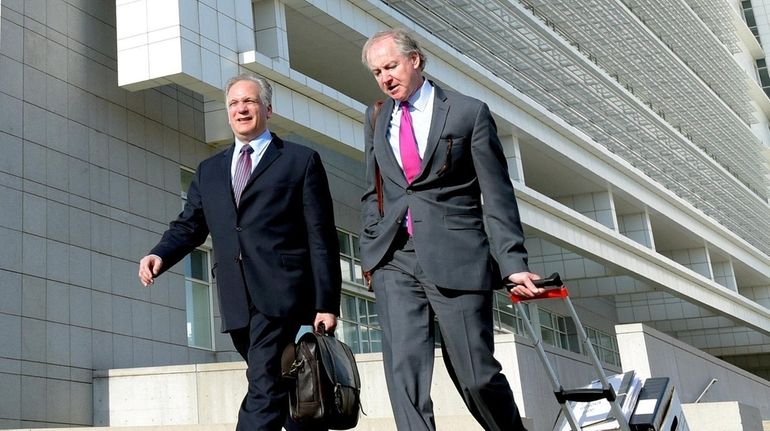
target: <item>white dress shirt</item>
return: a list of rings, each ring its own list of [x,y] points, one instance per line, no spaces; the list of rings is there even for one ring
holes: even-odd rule
[[[247,143],[242,142],[236,138],[235,141],[235,147],[231,162],[231,180],[235,177],[235,173],[237,162],[240,156],[240,152],[244,145],[250,145],[254,150],[251,154],[251,173],[257,165],[272,139],[270,132],[266,129],[263,133],[253,140]]]
[[[416,141],[418,146],[418,152],[422,160],[426,149],[428,136],[431,124],[434,98],[434,89],[427,79],[425,79],[422,86],[413,94],[408,99],[410,113]],[[388,132],[388,140],[393,150],[395,156],[399,165],[403,170],[399,147],[399,133],[402,113],[401,115],[400,101],[396,101],[394,109],[391,114],[390,125]]]

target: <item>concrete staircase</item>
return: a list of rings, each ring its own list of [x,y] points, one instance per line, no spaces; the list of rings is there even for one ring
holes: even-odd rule
[[[224,363],[110,370],[94,373],[94,431],[231,431],[235,429],[238,407],[246,390],[245,363]],[[358,355],[357,360],[364,385],[362,389],[362,404],[365,415],[361,415],[356,431],[396,431],[387,397],[379,355]],[[435,411],[437,427],[443,431],[482,431],[480,427],[468,412],[448,378],[439,375],[434,384]],[[527,421],[528,427],[532,430],[532,421]]]
[[[45,431],[84,431],[84,429],[91,431],[235,431],[235,423],[228,424],[198,424],[131,426],[98,427],[84,428],[80,427],[76,428],[46,428]],[[448,416],[437,418],[437,429],[444,431],[474,431],[483,429],[469,416]],[[357,427],[352,431],[395,431],[396,429],[392,419],[380,418],[369,418],[362,416]],[[41,431],[41,429],[20,429],[18,430],[7,430],[10,431]]]
[[[237,412],[246,389],[245,364],[241,362],[95,371],[93,383],[93,426],[89,429],[97,431],[232,431],[237,418]],[[654,346],[649,348],[653,353],[677,351],[677,358],[686,357],[687,370],[707,370],[702,373],[733,384],[716,388],[712,394],[713,400],[739,400],[694,404],[682,404],[690,431],[770,431],[770,421],[762,421],[762,414],[767,408],[770,386],[767,382],[709,356],[685,356],[690,346],[672,345],[673,341],[664,347]],[[558,408],[543,368],[529,342],[506,334],[496,339],[496,354],[512,386],[517,403],[527,417],[524,423],[530,431],[550,431]],[[362,403],[365,413],[355,431],[396,431],[392,415],[383,374],[380,354],[362,354],[356,356],[362,383]],[[456,391],[441,360],[437,357],[432,390],[437,427],[441,431],[480,431],[481,427],[473,420]],[[581,356],[555,349],[549,353],[565,381],[566,387],[576,387],[575,382],[584,382],[594,375],[591,363]],[[669,375],[677,380],[680,388],[702,381],[701,375],[691,376],[686,381],[673,370],[663,367],[672,361],[650,364],[638,362],[638,357],[649,356],[650,352],[636,351],[651,342],[634,339],[627,342],[634,350],[634,355],[626,354],[623,363],[630,362],[630,369],[644,369],[659,375]],[[82,431],[84,428],[57,428],[62,431]],[[660,333],[656,339],[665,338]],[[631,348],[627,346],[620,353]]]

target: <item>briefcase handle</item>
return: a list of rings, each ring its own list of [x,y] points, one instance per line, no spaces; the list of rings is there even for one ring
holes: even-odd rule
[[[322,321],[319,325],[318,331],[314,331],[316,334],[321,335],[329,336],[333,337],[334,335],[334,333],[327,333],[325,325]]]

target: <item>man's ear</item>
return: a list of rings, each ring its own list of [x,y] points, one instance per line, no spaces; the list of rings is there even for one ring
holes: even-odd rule
[[[271,118],[273,112],[272,108],[272,104],[269,104],[267,108],[266,118]]]
[[[411,61],[414,68],[415,69],[420,69],[421,67],[421,59],[419,55],[415,52],[411,53]]]

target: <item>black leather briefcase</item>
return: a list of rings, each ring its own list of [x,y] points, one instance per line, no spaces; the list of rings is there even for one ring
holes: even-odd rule
[[[331,429],[341,430],[354,428],[357,424],[361,408],[360,401],[360,378],[354,356],[350,347],[333,336],[327,335],[322,327],[319,333],[307,333],[302,335],[294,347],[284,354],[283,376],[288,380],[289,387],[290,415],[295,422],[309,424],[319,424]]]

